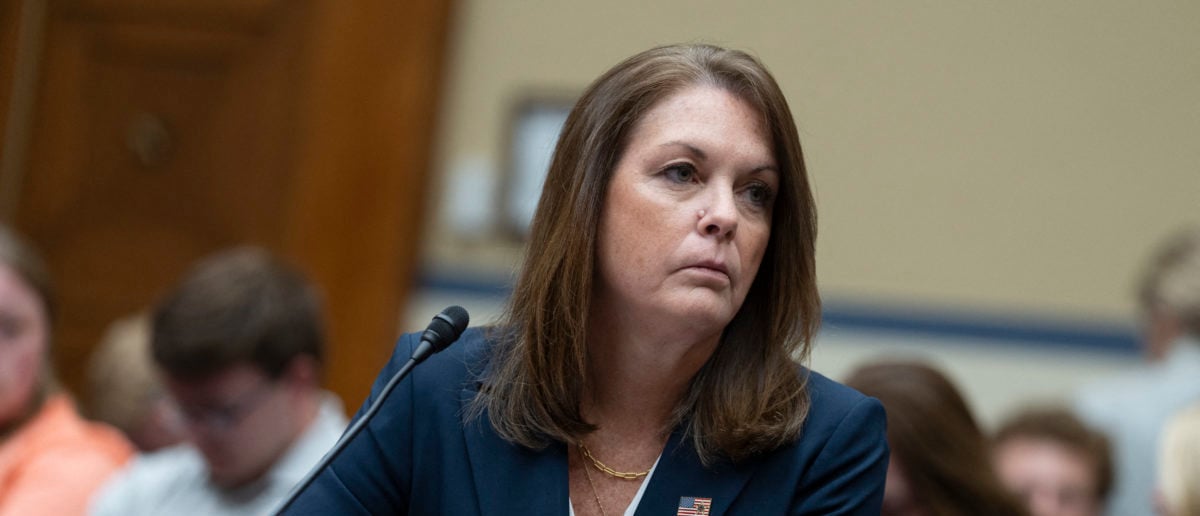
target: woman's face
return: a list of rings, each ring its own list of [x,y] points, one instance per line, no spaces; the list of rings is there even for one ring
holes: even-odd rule
[[[0,426],[5,425],[22,415],[34,392],[48,340],[47,320],[43,305],[36,291],[8,266],[0,263]]]
[[[1030,436],[1010,438],[996,447],[993,458],[998,475],[1007,487],[1022,498],[1033,516],[1092,516],[1102,513],[1102,503],[1096,496],[1098,480],[1095,467],[1085,455],[1051,439]]]
[[[610,181],[598,235],[598,303],[602,307],[654,318],[664,317],[710,331],[719,331],[735,317],[755,277],[769,241],[774,200],[780,180],[772,148],[760,115],[748,104],[724,90],[707,86],[693,86],[666,98],[648,112],[632,130],[629,141]]]
[[[881,516],[926,516],[927,512],[912,489],[900,460],[893,454],[890,459],[887,471],[884,496],[881,511]]]

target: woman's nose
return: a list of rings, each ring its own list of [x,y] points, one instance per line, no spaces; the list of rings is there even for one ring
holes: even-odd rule
[[[698,210],[698,230],[703,234],[726,240],[733,239],[738,223],[738,214],[733,192],[723,188],[706,197],[707,206]]]

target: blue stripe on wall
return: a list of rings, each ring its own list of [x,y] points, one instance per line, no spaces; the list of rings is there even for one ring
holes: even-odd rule
[[[459,294],[477,297],[498,298],[507,298],[511,290],[510,284],[490,279],[468,276],[435,275],[426,273],[420,275],[417,284],[419,289],[442,292]]]
[[[892,306],[836,302],[827,302],[822,319],[823,328],[903,333],[926,335],[942,338],[960,338],[967,342],[985,341],[1002,345],[1029,345],[1124,354],[1139,354],[1140,350],[1134,329],[1123,325],[1103,322],[1072,320],[1029,315],[942,310],[926,307],[917,310]]]
[[[843,301],[845,300],[826,300],[823,310],[822,323],[824,329],[883,332],[925,335],[945,339],[961,338],[965,342],[985,341],[999,345],[1029,345],[1124,354],[1138,354],[1140,350],[1134,329],[1124,325],[1106,322],[1073,320],[1039,315],[985,312],[942,309],[928,306],[918,307]],[[511,289],[509,284],[492,279],[466,276],[423,274],[417,283],[420,289],[475,297],[506,298]]]

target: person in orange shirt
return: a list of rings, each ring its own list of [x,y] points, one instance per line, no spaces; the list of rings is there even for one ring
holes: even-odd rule
[[[132,456],[132,447],[115,429],[81,419],[71,398],[59,388],[50,363],[51,330],[54,313],[50,284],[44,265],[34,251],[13,232],[0,224],[0,516],[53,514],[58,515],[84,514],[94,492]]]

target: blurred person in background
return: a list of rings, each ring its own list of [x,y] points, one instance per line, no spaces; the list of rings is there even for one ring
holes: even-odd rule
[[[154,310],[151,323],[151,347],[156,364],[161,368],[166,388],[181,410],[189,443],[138,457],[97,496],[92,513],[104,515],[170,514],[175,515],[265,514],[292,488],[338,439],[346,423],[340,402],[320,388],[324,342],[320,304],[315,290],[300,273],[258,248],[238,248],[202,260]]]
[[[90,495],[130,458],[132,448],[117,431],[104,425],[88,422],[80,417],[72,400],[58,385],[50,361],[54,309],[52,289],[45,265],[30,246],[0,223],[0,516],[42,514],[67,515],[85,513]]]
[[[1157,484],[1156,508],[1161,516],[1200,516],[1200,399],[1174,416],[1168,421],[1163,433]]]
[[[1116,483],[1107,513],[1117,516],[1148,514],[1153,510],[1153,492],[1160,435],[1167,419],[1192,401],[1200,398],[1200,228],[1192,227],[1174,234],[1164,242],[1151,259],[1140,280],[1138,301],[1143,323],[1143,345],[1149,362],[1140,370],[1090,386],[1080,392],[1076,407],[1086,422],[1109,435],[1115,453]]]
[[[883,402],[887,415],[887,437],[891,452],[882,511],[882,516],[1009,516],[1027,514],[1018,499],[1009,493],[996,475],[992,466],[988,443],[966,402],[952,382],[937,369],[920,361],[876,361],[857,367],[845,380],[846,385]]]
[[[993,458],[1000,478],[1010,490],[1022,497],[1033,516],[1097,516],[1101,514],[1113,482],[1113,467],[1109,443],[1104,435],[1086,426],[1072,412],[1060,407],[1038,407],[1024,410],[1001,424],[993,440]]]
[[[113,322],[90,359],[87,372],[89,399],[84,412],[89,418],[109,424],[122,431],[140,452],[148,452],[179,443],[185,438],[183,422],[177,408],[167,394],[151,357],[149,316],[144,313]]]

